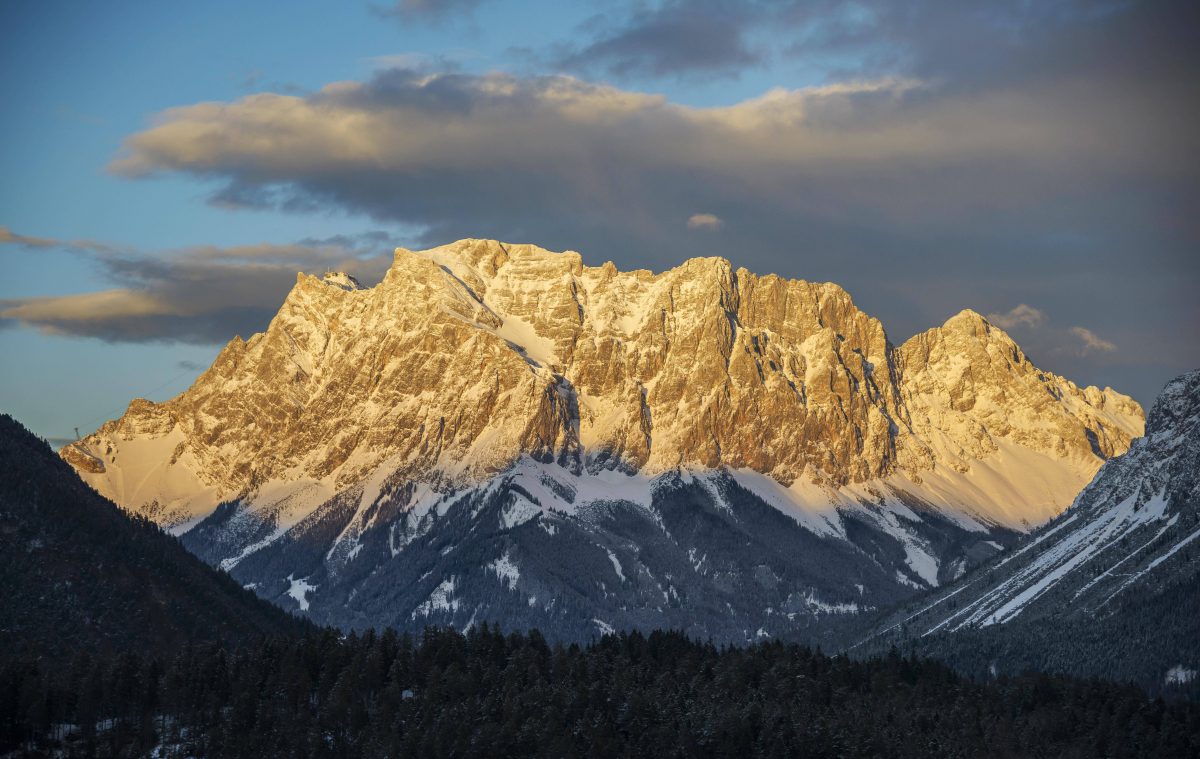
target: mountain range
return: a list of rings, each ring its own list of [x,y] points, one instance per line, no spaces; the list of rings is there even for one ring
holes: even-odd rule
[[[350,274],[302,275],[265,332],[232,340],[190,389],[164,404],[135,399],[124,415],[59,452],[85,481],[118,504],[179,534],[185,546],[272,601],[339,628],[458,626],[491,619],[581,641],[613,629],[667,627],[730,641],[804,634],[832,621],[878,610],[956,579],[1063,512],[1104,463],[1125,452],[1144,429],[1139,404],[1109,388],[1082,387],[1034,366],[1007,334],[969,309],[899,345],[838,286],[756,275],[719,258],[692,259],[664,273],[584,266],[579,254],[485,240],[464,240],[427,251],[400,249],[381,283],[365,289]]]
[[[895,645],[954,661],[959,667],[976,673],[1017,672],[1029,669],[1134,680],[1154,689],[1184,689],[1200,695],[1200,524],[1200,370],[1170,381],[1150,410],[1145,436],[1135,441],[1127,453],[1106,463],[1069,509],[1030,536],[1014,550],[985,562],[960,580],[890,614],[865,641],[867,651]]]

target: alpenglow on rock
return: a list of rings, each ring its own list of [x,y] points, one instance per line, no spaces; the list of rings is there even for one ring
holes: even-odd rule
[[[565,531],[614,557],[609,572],[645,541],[665,540],[673,581],[644,579],[660,600],[628,596],[613,609],[696,604],[724,569],[704,566],[705,545],[684,545],[656,502],[663,493],[693,493],[738,535],[748,524],[734,503],[765,504],[803,534],[842,544],[846,553],[828,573],[852,576],[868,563],[882,569],[880,582],[841,581],[840,595],[796,608],[864,607],[953,576],[1021,532],[1060,513],[1106,459],[1124,451],[1143,428],[1141,408],[1112,389],[1083,388],[1033,366],[1008,336],[971,310],[894,348],[879,321],[859,311],[841,287],[753,274],[720,258],[694,259],[663,273],[583,266],[580,255],[483,240],[465,240],[427,251],[400,250],[381,284],[365,289],[347,275],[301,276],[265,333],[233,340],[189,390],[164,404],[135,400],[124,415],[62,452],[88,482],[118,503],[189,536],[194,548],[278,600],[300,595],[295,603],[319,617],[321,602],[364,566],[389,575],[417,537],[448,532],[460,505],[468,523],[497,509],[497,531],[477,546],[476,565],[517,566],[521,530],[533,527],[566,546]],[[470,578],[447,558],[421,569],[430,590],[397,615],[463,623],[477,610],[461,599]],[[552,580],[492,572],[531,609],[561,590]],[[601,504],[623,504],[655,530],[653,537],[634,530],[623,549]],[[339,625],[396,622],[360,597],[362,612],[330,617]],[[819,595],[810,580],[773,590],[783,599]],[[744,556],[726,569],[753,575],[764,562]],[[770,567],[754,587],[777,586],[785,567]],[[676,599],[685,570],[697,584],[688,602]],[[371,555],[369,536],[385,532],[386,552]],[[521,590],[541,582],[543,596]],[[594,628],[631,620],[596,620]]]

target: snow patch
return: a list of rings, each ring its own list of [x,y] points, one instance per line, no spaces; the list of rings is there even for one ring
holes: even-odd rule
[[[520,575],[519,567],[512,561],[509,553],[505,551],[505,554],[487,565],[487,568],[493,572],[496,576],[510,588],[515,588],[519,579]]]
[[[1167,671],[1164,680],[1166,684],[1179,684],[1181,685],[1189,683],[1196,679],[1198,670],[1186,668],[1181,665],[1176,665]]]
[[[286,594],[297,602],[298,606],[301,611],[308,611],[310,603],[307,597],[309,593],[316,590],[319,586],[307,583],[307,578],[297,579],[293,579],[293,575],[289,574],[286,579],[290,584]]]
[[[623,572],[622,566],[614,552],[606,548],[607,555],[613,566],[615,572],[623,584],[627,580]]]
[[[504,530],[510,530],[539,516],[543,509],[519,494],[515,494],[512,502],[505,506],[501,514],[501,524]]]
[[[830,603],[823,601],[816,596],[814,592],[810,591],[803,599],[805,604],[811,611],[828,614],[855,614],[872,607],[860,607],[858,603],[854,602],[838,603]]]
[[[845,538],[846,534],[837,510],[837,506],[849,503],[835,491],[798,480],[789,487],[785,487],[771,477],[749,469],[731,469],[727,472],[740,486],[817,535]]]
[[[456,581],[453,576],[444,580],[433,590],[428,598],[416,607],[411,616],[414,620],[419,616],[427,617],[436,611],[455,612],[460,608],[460,601],[452,597],[456,587]]]

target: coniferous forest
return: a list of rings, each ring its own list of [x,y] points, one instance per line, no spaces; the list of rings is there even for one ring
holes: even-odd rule
[[[1200,704],[1154,701],[1133,686],[1032,674],[980,684],[960,677],[939,663],[891,654],[864,662],[828,656],[801,646],[770,642],[746,648],[717,647],[672,633],[610,635],[588,646],[549,646],[539,633],[505,635],[485,625],[466,633],[429,628],[418,640],[393,633],[342,636],[331,631],[231,650],[215,643],[188,647],[167,659],[128,653],[98,659],[82,654],[53,668],[12,660],[0,665],[0,751],[18,755],[266,757],[487,756],[628,757],[874,757],[1184,757],[1200,755]]]

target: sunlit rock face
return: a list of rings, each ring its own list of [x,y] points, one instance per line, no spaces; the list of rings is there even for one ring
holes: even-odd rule
[[[641,484],[647,504],[664,475],[728,471],[759,483],[759,494],[778,508],[837,527],[851,511],[932,509],[973,528],[1027,528],[1059,513],[1108,457],[1121,453],[1142,430],[1143,412],[1133,400],[1110,389],[1084,388],[1034,367],[1006,334],[969,310],[895,348],[878,320],[860,311],[840,286],[755,275],[720,258],[693,259],[662,273],[584,266],[579,254],[485,240],[464,240],[428,251],[399,250],[382,283],[365,289],[347,275],[301,276],[264,334],[231,341],[191,388],[165,404],[134,400],[125,415],[62,452],[88,482],[120,504],[182,532],[230,500],[272,527],[255,540],[271,542],[337,499],[353,517],[328,540],[347,544],[386,516],[385,500],[395,513],[427,506],[430,500],[497,482],[523,460],[550,467],[562,482],[595,482],[613,475]],[[254,545],[231,541],[233,559]]]

